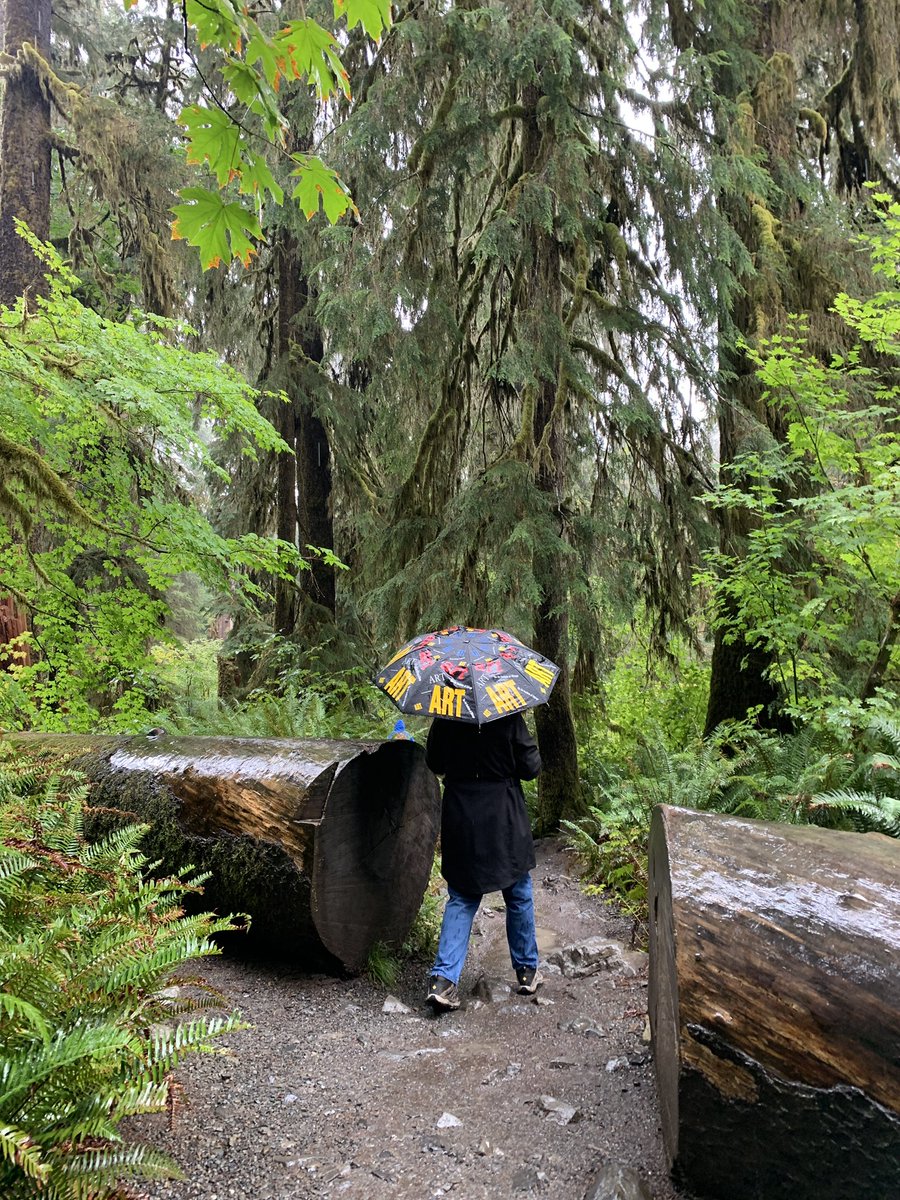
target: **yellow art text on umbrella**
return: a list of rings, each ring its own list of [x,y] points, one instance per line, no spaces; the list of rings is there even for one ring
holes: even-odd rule
[[[433,689],[429,706],[429,714],[440,716],[453,716],[460,717],[462,712],[462,702],[466,689],[435,685]]]

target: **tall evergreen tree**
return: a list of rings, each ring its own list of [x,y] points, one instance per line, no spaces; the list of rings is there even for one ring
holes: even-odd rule
[[[17,218],[25,222],[39,238],[46,239],[49,233],[50,209],[50,102],[41,83],[39,62],[49,57],[51,26],[51,0],[4,0],[1,7],[4,87],[0,125],[0,303],[10,304],[18,297],[40,290],[44,271],[30,248],[16,233],[14,222]]]
[[[565,668],[552,702],[537,714],[544,763],[540,823],[547,829],[578,806],[578,779],[568,681],[569,664],[600,636],[589,574],[602,562],[624,581],[631,608],[637,587],[658,600],[659,635],[687,612],[692,517],[685,503],[705,473],[681,382],[705,373],[686,333],[689,317],[671,280],[693,265],[672,238],[672,263],[662,262],[661,213],[686,203],[686,172],[663,185],[651,140],[629,130],[629,115],[647,99],[634,88],[635,47],[622,4],[600,13],[593,4],[562,0],[552,4],[407,6],[372,58],[358,64],[353,83],[356,105],[331,142],[335,161],[354,184],[364,224],[328,232],[319,269],[327,367],[335,377],[336,463],[344,527],[365,533],[367,554],[356,566],[356,597],[381,647],[419,627],[455,619],[511,625]]]
[[[671,39],[682,55],[678,67],[682,97],[700,129],[712,131],[706,156],[715,185],[715,200],[733,235],[728,248],[737,288],[722,297],[718,312],[719,400],[719,451],[723,478],[736,478],[732,465],[743,453],[785,436],[779,411],[766,403],[747,347],[784,329],[789,313],[807,316],[813,348],[826,362],[841,345],[842,331],[830,311],[835,295],[857,271],[850,240],[862,185],[874,180],[896,192],[896,156],[900,143],[900,5],[894,0],[865,4],[821,2],[799,5],[725,1],[698,4],[672,0],[666,5]],[[749,644],[741,629],[728,622],[725,618],[715,631],[707,732],[726,719],[741,719],[758,707],[762,723],[783,726],[783,691],[772,677],[772,658],[760,644]],[[739,553],[753,524],[745,509],[726,509],[721,513],[720,538],[724,553]]]

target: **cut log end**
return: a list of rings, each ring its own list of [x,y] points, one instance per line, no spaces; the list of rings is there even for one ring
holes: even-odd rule
[[[435,778],[426,766],[421,749],[410,742],[400,741],[384,744],[376,753],[359,755],[342,770],[329,795],[325,815],[315,845],[312,905],[314,923],[325,946],[353,971],[364,966],[374,941],[399,946],[412,924],[428,883],[439,828],[440,804],[435,802]]]

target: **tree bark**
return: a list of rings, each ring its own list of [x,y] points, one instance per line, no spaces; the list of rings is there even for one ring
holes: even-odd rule
[[[375,942],[399,946],[415,918],[429,878],[440,821],[440,795],[436,779],[425,765],[423,749],[413,742],[367,743],[347,741],[178,737],[154,732],[137,737],[12,734],[2,738],[21,754],[70,760],[92,779],[93,837],[129,819],[150,823],[143,850],[167,872],[192,864],[213,872],[198,906],[250,914],[250,942],[261,950],[306,962],[327,952],[350,970],[362,969]]]
[[[303,376],[311,370],[309,363],[321,363],[324,353],[321,332],[312,317],[309,281],[305,276],[296,239],[285,232],[279,248],[279,305],[278,352],[286,374],[289,403],[281,406],[279,431],[294,451],[293,456],[280,455],[278,465],[278,533],[309,556],[308,546],[334,550],[332,505],[332,459],[329,435],[317,412],[310,388],[304,385]],[[298,584],[277,581],[275,631],[285,636],[293,635],[301,618],[299,595],[324,611],[327,619],[334,620],[336,604],[335,571],[313,554],[309,569],[302,572]]]
[[[278,404],[278,431],[293,453],[280,453],[276,459],[276,533],[280,539],[294,546],[299,546],[297,522],[298,516],[297,496],[298,482],[297,440],[298,417],[292,389],[286,401]],[[285,233],[278,249],[279,287],[278,327],[278,359],[287,364],[293,332],[293,323],[298,312],[297,279],[293,249],[297,243]],[[284,638],[293,635],[297,620],[297,590],[295,582],[279,578],[275,584],[274,632]]]
[[[43,290],[43,272],[40,262],[15,230],[13,222],[16,217],[26,222],[36,236],[45,242],[49,236],[50,202],[50,103],[42,91],[38,76],[26,60],[21,58],[6,74],[0,125],[0,304],[12,304],[20,295],[33,295]],[[4,0],[2,8],[2,46],[5,54],[15,59],[26,42],[44,58],[50,58],[51,0]]]
[[[529,386],[534,389],[533,444],[536,449],[534,471],[537,488],[545,497],[558,537],[555,550],[541,550],[535,558],[535,576],[542,590],[534,615],[535,648],[561,668],[549,702],[535,710],[535,723],[543,766],[538,785],[538,832],[543,835],[554,831],[563,817],[578,813],[580,793],[576,737],[571,702],[568,636],[568,592],[564,548],[566,533],[561,513],[566,484],[566,406],[558,403],[561,379],[559,338],[563,335],[561,262],[558,243],[552,234],[535,227],[533,231],[533,258],[528,279],[526,328],[551,361],[541,361]],[[536,115],[541,94],[537,84],[524,88],[523,168],[526,173],[540,171],[543,136]]]
[[[650,1016],[664,1136],[673,1173],[693,1194],[726,1200],[845,1200],[850,1196],[887,1200],[897,1195],[900,1154],[900,1023],[896,1017],[900,982],[900,842],[882,835],[844,833],[807,826],[786,826],[661,806],[654,812],[650,841]]]

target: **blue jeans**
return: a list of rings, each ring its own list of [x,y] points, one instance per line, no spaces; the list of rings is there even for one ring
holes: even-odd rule
[[[473,921],[483,897],[463,895],[448,885],[449,898],[444,912],[437,953],[432,972],[458,984],[466,956]],[[524,968],[537,969],[538,958],[531,875],[527,873],[517,881],[502,891],[506,907],[506,931],[513,969],[517,972]]]

